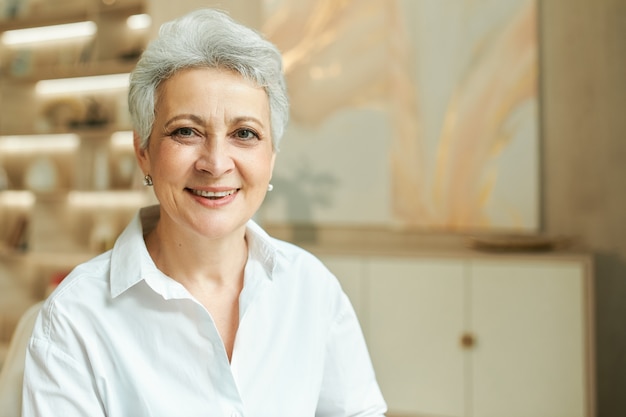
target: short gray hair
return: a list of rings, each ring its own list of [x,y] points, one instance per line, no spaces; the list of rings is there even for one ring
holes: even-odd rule
[[[161,82],[183,69],[208,67],[232,70],[265,89],[269,99],[271,131],[274,149],[277,150],[289,117],[289,104],[283,70],[281,54],[277,47],[257,32],[236,22],[223,12],[211,9],[200,9],[164,24],[160,28],[157,38],[149,43],[131,74],[128,101],[133,128],[140,138],[142,147],[146,147],[152,130],[155,118],[156,91]]]

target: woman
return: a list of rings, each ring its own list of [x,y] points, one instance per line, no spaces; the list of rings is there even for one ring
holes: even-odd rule
[[[280,54],[273,45],[220,12],[202,9],[163,26],[157,39],[148,46],[131,77],[129,104],[135,131],[136,155],[148,186],[153,186],[159,205],[142,209],[121,235],[112,250],[76,268],[47,300],[38,319],[27,354],[24,388],[24,416],[166,416],[383,416],[385,408],[354,311],[335,278],[316,258],[300,249],[270,237],[251,220],[268,190],[278,144],[287,120],[288,108]]]

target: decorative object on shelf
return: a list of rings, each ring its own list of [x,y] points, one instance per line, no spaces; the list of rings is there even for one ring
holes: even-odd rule
[[[48,285],[45,291],[45,293],[46,297],[50,295],[69,273],[71,271],[67,270],[59,270],[52,273],[48,282]]]
[[[8,175],[5,169],[1,166],[0,167],[0,191],[8,189],[10,184],[9,183]]]
[[[99,190],[105,190],[109,188],[110,181],[109,162],[107,153],[101,149],[95,152],[93,168],[94,180],[94,189]]]
[[[115,100],[103,97],[97,97],[89,96],[82,99],[73,96],[71,97],[65,96],[49,100],[43,107],[42,114],[44,120],[50,129],[87,128],[102,127],[111,123],[115,110],[116,105]]]
[[[130,188],[133,178],[133,174],[135,173],[137,166],[134,154],[125,154],[127,155],[122,155],[117,158],[117,168],[116,172],[123,187]]]
[[[10,230],[6,241],[7,247],[16,250],[25,250],[27,247],[27,235],[29,222],[28,218],[24,215],[18,217]]]
[[[58,172],[56,167],[50,158],[41,156],[35,159],[28,167],[25,177],[25,184],[30,190],[44,192],[53,191],[58,185]]]
[[[112,248],[117,237],[116,229],[112,217],[103,213],[97,220],[90,234],[89,242],[90,250],[96,253],[100,253],[108,250]]]
[[[102,126],[108,124],[111,120],[110,112],[106,103],[102,100],[98,98],[92,97],[88,97],[86,100],[86,113],[85,117],[84,124],[89,127],[97,127]]]
[[[124,62],[134,62],[138,60],[142,53],[144,48],[143,45],[141,46],[133,47],[133,48],[123,51],[118,55],[118,59]]]
[[[43,108],[42,114],[46,123],[53,129],[67,128],[79,124],[85,117],[86,111],[84,103],[74,97],[62,97],[50,101],[45,104]]]
[[[3,9],[3,17],[5,16],[10,19],[17,17],[23,7],[24,1],[20,0],[6,0]]]
[[[32,71],[33,63],[33,55],[31,50],[25,49],[21,49],[16,51],[10,63],[10,71],[11,75],[16,77],[25,76],[29,75]]]

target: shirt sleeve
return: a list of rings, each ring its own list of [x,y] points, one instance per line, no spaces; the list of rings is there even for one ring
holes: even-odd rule
[[[33,338],[30,342],[26,355],[22,401],[22,417],[41,417],[48,416],[80,417],[88,416],[93,417],[106,416],[96,391],[93,379],[89,374],[86,367],[81,365],[73,358],[53,345],[48,340]]]
[[[387,409],[386,404],[378,385],[365,341],[356,315],[346,295],[342,293],[341,308],[332,326],[329,336],[324,367],[324,373],[318,406],[315,417],[378,417],[383,416]]]

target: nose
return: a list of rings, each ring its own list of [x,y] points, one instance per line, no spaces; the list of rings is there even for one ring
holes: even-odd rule
[[[232,156],[229,151],[229,147],[225,138],[212,137],[207,139],[203,145],[199,147],[199,152],[196,160],[195,167],[198,171],[208,173],[215,177],[219,177],[230,172],[234,169],[234,161]]]

